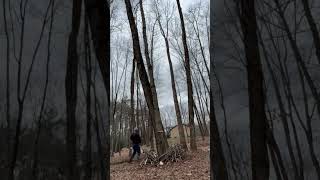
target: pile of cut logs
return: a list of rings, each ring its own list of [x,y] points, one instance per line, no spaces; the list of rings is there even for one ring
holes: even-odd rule
[[[144,159],[141,161],[140,166],[150,165],[155,166],[166,164],[170,162],[176,162],[184,159],[186,155],[186,152],[180,144],[176,144],[174,145],[169,147],[165,154],[159,155],[154,151],[146,151],[145,154],[146,155]]]

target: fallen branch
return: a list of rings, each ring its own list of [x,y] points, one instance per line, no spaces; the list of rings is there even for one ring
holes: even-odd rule
[[[150,165],[155,166],[166,164],[170,162],[176,162],[184,159],[186,155],[186,151],[184,150],[180,144],[176,144],[168,148],[167,152],[159,156],[155,151],[146,151],[145,153],[146,155],[142,162],[141,160],[140,166]]]

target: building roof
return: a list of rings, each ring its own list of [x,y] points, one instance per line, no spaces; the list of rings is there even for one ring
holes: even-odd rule
[[[169,129],[168,134],[170,134],[171,130],[172,130],[178,126],[179,125],[176,125],[170,128]],[[189,125],[187,124],[181,124],[184,126],[189,127]]]

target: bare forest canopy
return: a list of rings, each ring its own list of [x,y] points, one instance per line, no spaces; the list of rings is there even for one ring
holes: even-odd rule
[[[216,112],[218,118],[220,107],[226,110],[226,119],[217,118],[223,147],[227,171],[223,170],[211,163],[217,179],[257,179],[261,180],[274,179],[320,179],[319,163],[320,151],[320,113],[319,84],[320,80],[319,31],[319,1],[282,0],[244,1],[222,0],[211,3],[211,32],[210,37],[211,49],[211,67],[216,68],[212,71],[219,76],[222,85],[223,99],[216,99],[224,104],[224,106],[216,105]],[[211,85],[213,85],[214,74],[211,74]]]
[[[22,0],[18,1],[2,0],[0,7],[0,173],[2,179],[50,179],[54,180],[107,179],[110,173],[110,155],[130,145],[129,137],[134,127],[138,127],[144,144],[162,154],[168,150],[170,143],[169,130],[178,125],[179,141],[183,148],[196,152],[197,148],[196,137],[210,136],[211,178],[222,180],[232,179],[265,180],[274,179],[283,180],[320,179],[320,26],[320,1],[304,0],[215,0],[210,2],[202,0],[75,0],[71,1],[59,0],[38,1],[34,0]],[[185,123],[190,129],[190,135],[185,135],[183,127]]]
[[[186,65],[184,46],[182,39],[182,31],[180,18],[176,1],[167,1],[155,0],[141,1],[137,0],[130,2],[132,8],[132,12],[134,24],[129,23],[127,13],[128,2],[124,3],[121,1],[114,1],[111,22],[111,55],[112,59],[111,64],[111,108],[112,114],[111,123],[112,151],[117,152],[129,145],[128,135],[132,131],[132,127],[138,127],[142,135],[144,143],[150,146],[150,138],[152,142],[152,119],[148,101],[148,91],[143,83],[143,75],[138,64],[140,54],[150,86],[152,99],[156,110],[159,109],[154,118],[160,119],[160,121],[154,122],[168,134],[170,129],[181,121],[181,124],[189,124],[189,113]],[[192,115],[196,125],[195,129],[198,135],[204,136],[208,136],[209,108],[209,46],[208,42],[209,24],[209,1],[180,1],[184,18],[184,23],[186,31],[186,41],[190,56],[190,66],[193,88],[194,115]],[[135,28],[136,29],[138,38],[136,42],[133,41]],[[140,50],[136,50],[138,45]]]

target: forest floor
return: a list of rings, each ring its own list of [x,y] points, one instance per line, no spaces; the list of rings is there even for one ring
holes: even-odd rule
[[[209,138],[202,140],[201,138],[197,138],[197,142],[198,150],[195,152],[188,152],[186,158],[182,161],[177,162],[163,165],[158,167],[146,166],[141,167],[140,164],[142,158],[143,160],[143,152],[140,159],[141,160],[134,160],[130,163],[128,163],[128,159],[129,149],[123,149],[121,153],[121,157],[117,152],[111,159],[111,180],[156,180],[154,179],[162,180],[189,180],[193,179],[202,180],[206,180],[210,179],[209,172]],[[142,147],[143,149],[148,147]]]

